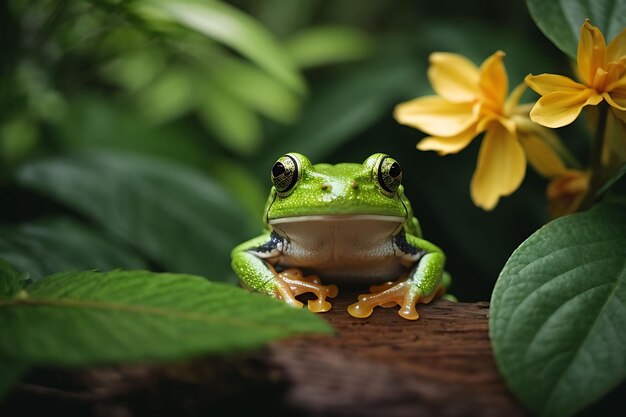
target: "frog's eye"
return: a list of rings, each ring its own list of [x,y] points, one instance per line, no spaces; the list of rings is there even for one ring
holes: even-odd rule
[[[402,178],[402,169],[397,161],[390,157],[386,156],[381,160],[379,164],[377,178],[378,176],[378,182],[381,188],[388,193],[395,193],[400,185]]]
[[[271,171],[271,177],[273,185],[279,194],[285,194],[293,188],[297,182],[299,177],[299,173],[298,162],[296,158],[290,155],[284,155],[275,163]]]

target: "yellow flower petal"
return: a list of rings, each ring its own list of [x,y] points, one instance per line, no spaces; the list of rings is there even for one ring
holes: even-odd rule
[[[417,144],[417,149],[424,151],[437,151],[439,155],[445,155],[458,152],[468,146],[471,141],[475,138],[478,133],[475,128],[475,126],[471,126],[471,127],[457,135],[449,137],[428,137],[424,139]]]
[[[496,124],[498,123],[509,131],[511,133],[515,135],[517,127],[515,122],[510,118],[506,118],[498,115],[490,114],[489,115],[482,117],[479,121],[476,126],[476,132],[482,132],[489,129],[492,124]]]
[[[604,99],[592,89],[589,89],[578,92],[574,92],[556,91],[543,96],[537,102],[530,113],[530,117],[534,122],[547,127],[554,128],[565,126],[573,122],[578,116],[585,105],[596,105]]]
[[[486,104],[493,109],[501,110],[504,104],[508,90],[508,77],[503,62],[504,52],[497,51],[485,60],[481,66],[480,71],[480,81],[479,83],[483,98]]]
[[[452,53],[435,52],[431,54],[429,58],[430,64],[428,71],[428,77],[433,88],[438,95],[447,100],[453,102],[469,102],[474,100],[479,94],[479,90],[478,85],[480,76],[478,68],[470,61],[461,55]]]
[[[577,170],[569,170],[564,173],[550,182],[547,188],[547,196],[549,203],[548,209],[553,217],[574,213],[579,207],[589,188],[589,182],[590,178],[589,173]]]
[[[515,191],[521,183],[525,175],[526,163],[524,152],[516,137],[499,124],[493,124],[487,132],[484,138],[479,152],[478,163],[472,179],[470,188],[472,199],[476,205],[486,210],[492,210],[497,204],[500,197],[508,195]]]
[[[582,25],[577,54],[578,70],[583,82],[590,87],[597,70],[605,61],[606,51],[606,44],[603,36],[600,30],[594,26],[588,20]]]
[[[541,74],[536,76],[530,75],[526,76],[525,81],[533,90],[542,96],[557,91],[567,91],[576,92],[588,88],[584,85],[576,82],[566,76],[551,74]]]
[[[478,119],[479,105],[470,103],[453,103],[445,100],[437,96],[426,96],[396,105],[394,116],[399,123],[413,127],[423,131],[430,135],[437,136],[454,136],[459,134],[464,131]]]
[[[617,95],[626,97],[626,72],[621,78],[617,79],[609,84],[606,89],[606,91],[611,92],[611,94],[617,94]]]
[[[506,100],[504,106],[504,114],[509,116],[513,114],[518,106],[520,100],[522,95],[526,89],[526,83],[521,83],[514,89]]]
[[[626,106],[623,106],[619,104],[619,99],[616,95],[615,99],[608,93],[603,93],[602,96],[605,99],[609,105],[621,111],[626,111]]]
[[[537,172],[544,177],[551,178],[562,174],[566,171],[566,167],[554,149],[539,136],[533,133],[519,133],[518,138],[526,154],[528,161]]]
[[[606,58],[608,62],[618,61],[626,56],[626,27],[622,32],[615,37],[609,44],[607,48]]]

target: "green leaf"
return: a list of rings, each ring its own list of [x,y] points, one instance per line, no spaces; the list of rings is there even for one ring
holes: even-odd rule
[[[0,259],[0,299],[5,298],[10,298],[21,290],[21,283],[20,285],[21,275],[11,265],[3,259]]]
[[[212,81],[241,102],[246,104],[251,108],[268,117],[278,122],[287,123],[293,122],[297,118],[300,108],[300,97],[257,68],[240,60],[229,58],[223,55],[214,56],[208,69]]]
[[[497,362],[510,387],[527,406],[541,416],[570,416],[596,400],[626,378],[626,245],[626,213],[623,206],[612,204],[602,204],[589,211],[558,219],[546,225],[525,241],[512,255],[506,264],[496,284],[491,301],[490,320],[490,333]]]
[[[254,19],[229,4],[210,0],[200,2],[185,0],[175,2],[160,0],[144,0],[138,5],[161,12],[180,24],[194,30],[228,46],[254,62],[295,91],[304,92],[305,84],[303,79],[282,47],[270,32]]]
[[[288,51],[296,65],[301,68],[308,68],[327,64],[357,60],[365,57],[371,52],[372,46],[371,41],[366,34],[354,28],[338,26],[325,26],[306,29],[298,33],[291,38],[286,45]]]
[[[248,107],[224,90],[220,85],[205,79],[205,92],[202,96],[202,102],[198,108],[198,112],[201,119],[208,131],[212,132],[222,145],[240,155],[250,155],[255,153],[261,144],[262,134],[261,124],[256,114]]]
[[[36,282],[27,288],[28,297],[0,301],[0,357],[6,357],[35,366],[75,366],[135,361],[174,360],[205,353],[224,353],[253,348],[275,339],[308,332],[327,333],[331,330],[324,320],[307,311],[294,309],[278,300],[228,285],[212,283],[201,277],[187,275],[159,274],[142,271],[115,271],[104,273],[88,271],[56,274]]]
[[[217,280],[225,280],[234,277],[229,264],[229,253],[234,246],[254,234],[253,221],[224,189],[204,175],[194,170],[160,160],[131,154],[106,152],[101,151],[76,154],[72,156],[46,159],[23,165],[17,172],[17,181],[24,186],[34,189],[67,205],[98,224],[103,228],[122,238],[156,263],[171,271],[199,274]]]
[[[142,114],[150,121],[156,123],[164,123],[180,116],[192,109],[196,104],[196,94],[191,76],[185,70],[178,68],[173,68],[165,72],[152,83],[138,93],[138,105]]]
[[[306,155],[312,160],[321,161],[335,149],[373,125],[383,117],[390,117],[394,105],[405,93],[406,89],[419,84],[419,74],[410,61],[400,60],[393,67],[380,60],[362,66],[358,72],[349,72],[341,75],[330,81],[314,96],[301,113],[306,116],[301,122],[279,134],[273,135],[277,139],[273,145],[267,147],[268,151],[267,157],[261,161],[265,166],[270,166],[279,154],[295,150]]]
[[[0,228],[0,257],[10,262],[20,270],[28,273],[30,278],[36,280],[55,272],[66,270],[73,270],[96,269],[107,270],[119,268],[134,269],[146,268],[147,264],[125,243],[103,231],[75,220],[58,218]]]
[[[132,107],[124,104],[106,99],[101,96],[91,94],[74,97],[68,116],[60,126],[57,135],[63,142],[64,149],[110,149],[136,152],[184,163],[199,168],[204,168],[210,159],[205,155],[206,141],[204,137],[200,140],[194,140],[194,136],[185,131],[183,135],[179,127],[170,125],[149,126],[145,123],[138,122],[136,113]]]
[[[578,43],[581,28],[586,18],[590,19],[592,24],[599,27],[608,43],[626,27],[626,0],[572,0],[568,1],[556,0],[526,0],[532,18],[541,30],[558,48],[571,57],[576,59]]]

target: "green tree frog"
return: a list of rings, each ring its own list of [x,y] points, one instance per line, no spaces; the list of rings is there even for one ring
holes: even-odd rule
[[[279,298],[296,308],[304,305],[294,297],[306,293],[313,293],[317,298],[308,302],[308,308],[315,312],[328,311],[332,306],[326,299],[336,297],[338,289],[335,285],[322,285],[318,277],[348,284],[368,282],[382,284],[370,287],[370,293],[360,295],[357,302],[349,306],[348,311],[353,317],[364,318],[370,316],[376,306],[389,307],[400,305],[399,315],[412,321],[419,318],[416,308],[417,302],[426,303],[443,294],[450,283],[449,275],[444,272],[445,255],[440,248],[422,238],[419,224],[401,185],[402,170],[398,162],[386,154],[378,153],[370,156],[362,164],[350,163],[312,165],[306,157],[297,153],[288,153],[278,159],[271,169],[272,186],[264,214],[266,230],[263,234],[235,247],[232,252],[232,266],[245,288]]]

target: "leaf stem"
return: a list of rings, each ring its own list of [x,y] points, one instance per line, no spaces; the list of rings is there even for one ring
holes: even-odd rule
[[[579,211],[589,209],[595,201],[597,192],[603,185],[607,179],[605,170],[602,164],[602,156],[604,147],[605,137],[608,115],[608,104],[604,101],[598,105],[598,120],[597,129],[592,144],[589,162],[590,178],[590,184],[586,195],[580,206]]]

